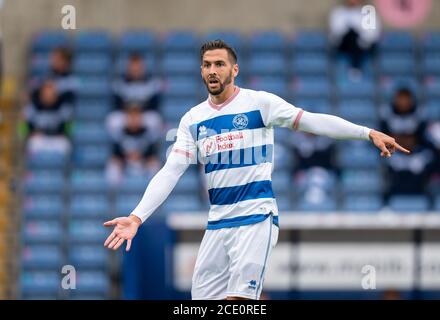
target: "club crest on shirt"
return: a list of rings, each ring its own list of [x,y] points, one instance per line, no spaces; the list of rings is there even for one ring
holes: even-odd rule
[[[235,116],[232,121],[233,126],[237,129],[243,129],[247,127],[249,121],[247,116],[244,114],[239,114]]]

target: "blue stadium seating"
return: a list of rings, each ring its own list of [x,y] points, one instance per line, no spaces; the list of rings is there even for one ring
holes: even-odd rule
[[[387,54],[382,54],[379,59],[379,69],[382,74],[394,76],[397,75],[412,75],[417,74],[418,66],[416,62],[411,54],[405,54],[399,53],[397,54],[391,53]]]
[[[50,221],[28,220],[24,223],[23,230],[23,237],[24,241],[28,244],[34,244],[41,243],[54,244],[61,243],[62,239],[62,226],[60,222],[56,221]]]
[[[293,59],[292,62],[291,72],[297,76],[310,75],[327,75],[329,72],[329,60],[325,54],[317,53],[310,53],[306,54],[296,54]]]
[[[76,35],[75,42],[75,49],[79,52],[111,52],[113,44],[113,41],[110,35],[107,31],[93,30],[94,31],[81,31]]]
[[[75,294],[94,293],[100,294],[105,297],[109,295],[110,289],[110,280],[106,272],[100,271],[78,271],[77,274],[77,284]]]
[[[382,209],[383,205],[384,205],[383,200],[380,193],[375,194],[370,194],[352,195],[348,195],[344,198],[342,206],[342,210],[356,212],[376,212]]]
[[[377,192],[381,192],[383,189],[383,180],[380,174],[377,170],[349,169],[344,169],[341,175],[341,190],[346,194],[368,193]]]
[[[104,98],[109,96],[111,91],[110,90],[110,83],[108,77],[96,76],[81,76],[79,84],[79,88],[77,89],[77,93],[80,98],[88,98],[92,97],[97,98]]]
[[[338,114],[343,118],[350,121],[357,123],[369,122],[373,122],[378,121],[378,114],[376,105],[370,100],[360,100],[354,99],[352,100],[342,100],[339,106],[338,110]]]
[[[297,99],[306,98],[328,98],[331,93],[331,83],[324,77],[296,77],[294,84],[294,94]]]
[[[422,49],[432,53],[436,52],[440,52],[440,32],[428,32],[423,36],[422,43]]]
[[[110,255],[107,249],[100,245],[74,245],[69,248],[68,263],[75,266],[80,270],[98,268],[101,270],[104,270],[109,267],[109,261]]]
[[[167,79],[167,85],[165,95],[165,97],[174,98],[188,98],[193,99],[199,96],[201,91],[202,85],[202,81],[196,77],[190,76],[168,76]]]
[[[62,195],[49,195],[43,194],[41,195],[27,196],[23,203],[23,209],[24,215],[26,219],[33,218],[43,219],[46,218],[60,218],[64,213],[64,203]]]
[[[100,219],[93,219],[89,220],[81,219],[70,220],[68,235],[70,244],[103,244],[105,240],[109,233],[101,224],[106,220]]]
[[[31,246],[23,246],[21,254],[21,264],[24,269],[28,270],[32,269],[43,270],[55,270],[60,271],[63,264],[63,255],[59,246],[49,245],[35,245]]]
[[[272,187],[274,192],[277,197],[280,195],[289,195],[293,182],[293,178],[292,178],[290,173],[285,171],[278,170],[272,174]]]
[[[198,194],[193,192],[194,193],[189,193],[185,195],[174,193],[173,196],[168,198],[161,206],[164,212],[169,213],[177,211],[200,211],[204,208],[198,196]]]
[[[33,52],[47,52],[58,47],[65,46],[69,46],[69,37],[67,33],[63,31],[56,30],[45,30],[40,32],[33,37],[31,47]]]
[[[331,197],[326,197],[317,201],[308,201],[308,200],[304,198],[300,198],[300,199],[297,205],[296,210],[298,210],[308,212],[319,212],[317,213],[335,211],[337,208],[337,203],[335,199]]]
[[[151,175],[126,175],[123,180],[120,186],[118,186],[117,192],[120,194],[131,194],[136,195],[138,196],[143,194],[144,193],[147,186],[152,177]]]
[[[106,195],[76,195],[71,198],[70,206],[70,210],[71,218],[75,219],[79,218],[102,219],[109,217],[110,209],[110,204],[108,200]]]
[[[119,43],[119,47],[120,51],[128,53],[135,52],[141,53],[155,51],[157,44],[157,40],[155,34],[152,32],[144,30],[130,30],[125,32],[120,36]]]
[[[286,49],[287,45],[287,40],[282,32],[276,31],[262,31],[260,32],[256,32],[250,36],[249,43],[249,50],[252,52],[282,52]]]
[[[195,170],[187,170],[181,177],[173,190],[174,193],[179,194],[192,194],[197,193],[197,192],[200,188],[200,180],[198,172]]]
[[[414,50],[416,42],[414,37],[411,33],[403,31],[389,31],[384,33],[380,43],[380,50],[386,52],[392,52],[390,51],[399,52],[406,52]]]
[[[28,153],[26,160],[27,164],[27,168],[32,170],[35,169],[46,169],[50,170],[51,169],[60,170],[65,168],[69,161],[68,156],[64,153],[53,151],[41,151],[34,153]]]
[[[106,163],[110,156],[110,150],[109,146],[89,145],[82,146],[77,146],[74,151],[73,158],[75,164],[80,167],[86,168],[101,167],[105,166]]]
[[[163,52],[177,52],[175,51],[194,53],[198,53],[200,45],[200,40],[198,36],[194,32],[190,31],[172,31],[164,35],[162,42],[162,48]]]
[[[248,83],[247,87],[254,90],[263,91],[269,92],[277,95],[285,99],[289,96],[288,84],[284,77],[276,76],[261,76],[259,77],[253,77]]]
[[[49,170],[39,170],[27,171],[25,179],[25,189],[29,194],[44,193],[52,193],[57,194],[62,193],[65,187],[65,180],[63,171],[58,169],[53,169]]]
[[[258,76],[259,75],[284,75],[287,71],[287,60],[281,52],[269,53],[263,52],[265,53],[253,53],[249,58],[245,66],[248,72]]]
[[[426,99],[439,99],[440,97],[440,76],[438,77],[431,77],[426,80],[424,88],[425,94]]]
[[[404,213],[405,212],[421,212],[429,210],[430,205],[427,196],[423,195],[395,195],[390,198],[389,203],[390,208],[393,210]]]
[[[214,30],[209,32],[204,35],[204,40],[206,41],[210,41],[220,39],[224,41],[234,48],[236,52],[239,57],[239,61],[241,60],[240,57],[241,53],[243,49],[246,45],[246,40],[240,33],[236,31],[218,30]]]
[[[71,172],[70,183],[71,190],[73,193],[80,194],[100,193],[102,194],[108,191],[108,183],[102,170],[82,169],[76,169]]]
[[[72,137],[74,144],[80,145],[85,143],[92,144],[101,144],[99,145],[105,144],[109,142],[109,138],[106,127],[102,120],[100,121],[76,121],[73,125]]]
[[[146,72],[151,75],[152,74],[156,75],[158,74],[160,70],[158,61],[160,60],[156,58],[156,57],[155,53],[153,53],[149,51],[148,53],[142,54],[143,61],[145,66]],[[129,56],[130,52],[123,52],[118,55],[118,56],[115,61],[115,65],[114,72],[118,75],[122,75],[126,72],[128,61]]]
[[[362,81],[356,82],[345,80],[341,80],[337,82],[339,92],[339,96],[341,99],[354,98],[359,98],[374,99],[376,95],[376,86],[373,80],[367,79],[369,78],[364,78]]]
[[[295,52],[302,51],[306,51],[325,52],[328,47],[328,41],[327,36],[325,32],[309,30],[305,30],[299,32],[295,34],[293,41],[293,48]]]
[[[29,63],[29,70],[30,76],[36,76],[41,77],[45,76],[48,72],[50,68],[50,65],[49,54],[45,52],[46,53],[35,53],[33,54]]]
[[[23,295],[37,294],[46,296],[50,295],[54,296],[59,293],[61,280],[61,275],[59,271],[25,271],[20,273],[20,289]]]
[[[104,99],[104,102],[100,102],[95,99],[82,99],[75,105],[74,116],[74,120],[77,120],[78,122],[85,121],[96,122],[103,121],[110,112],[112,108],[112,105]]]
[[[161,70],[163,74],[182,75],[180,74],[198,75],[200,72],[200,63],[199,58],[196,54],[192,53],[182,52],[184,53],[176,52],[178,53],[173,52],[169,53],[165,53],[162,59],[162,66]]]
[[[111,60],[108,54],[104,53],[88,53],[84,54],[79,54],[75,59],[73,65],[73,70],[76,74],[80,75],[107,74],[111,71]]]
[[[423,57],[422,62],[422,69],[425,76],[440,76],[440,57],[439,53],[428,53]]]
[[[124,194],[118,194],[116,195],[115,206],[115,216],[126,216],[130,214],[135,208],[138,204],[142,198],[143,194],[130,195]]]

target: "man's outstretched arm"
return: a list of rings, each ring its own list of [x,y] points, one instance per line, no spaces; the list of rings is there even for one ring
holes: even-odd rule
[[[190,163],[190,159],[186,156],[173,150],[170,154],[164,166],[152,179],[148,185],[140,202],[128,217],[120,217],[104,223],[107,227],[115,226],[113,231],[105,241],[104,245],[110,249],[117,250],[127,239],[127,244],[126,251],[130,249],[132,240],[136,234],[139,227],[165,200],[174,188],[179,179],[186,170]]]
[[[298,115],[294,125],[295,129],[313,134],[326,136],[337,139],[350,139],[369,140],[373,142],[375,146],[381,150],[381,157],[389,157],[397,150],[401,151],[405,153],[410,153],[410,151],[404,148],[397,143],[395,139],[381,132],[362,126],[352,123],[339,117],[331,115],[301,111]]]

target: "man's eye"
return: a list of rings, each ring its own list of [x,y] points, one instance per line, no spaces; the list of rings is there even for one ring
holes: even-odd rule
[[[223,66],[223,63],[220,62],[215,64],[217,65],[215,66],[219,67]]]

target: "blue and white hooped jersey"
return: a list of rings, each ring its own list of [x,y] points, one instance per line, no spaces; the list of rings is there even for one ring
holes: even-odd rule
[[[273,170],[274,152],[274,132],[273,127],[278,126],[296,129],[303,111],[275,95],[267,92],[236,88],[234,94],[221,105],[214,105],[209,98],[205,101],[189,110],[182,118],[178,129],[176,142],[173,147],[173,151],[186,155],[194,163],[198,161],[204,164],[210,203],[208,229],[216,229],[253,224],[262,221],[272,214],[277,225],[278,221],[278,209],[272,187],[271,175]]]

